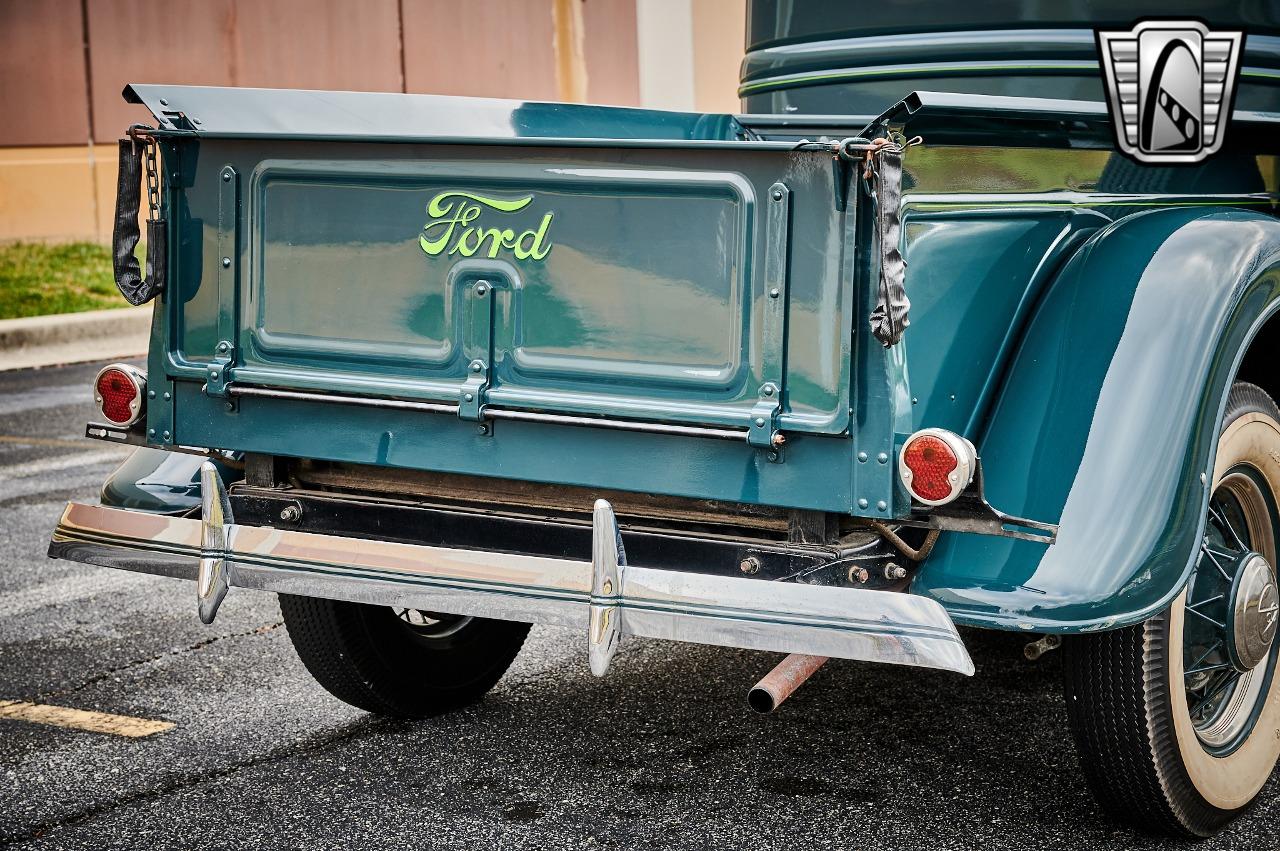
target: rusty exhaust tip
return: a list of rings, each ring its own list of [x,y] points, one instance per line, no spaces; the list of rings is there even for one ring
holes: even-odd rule
[[[756,712],[762,714],[767,714],[772,712],[777,707],[773,696],[768,690],[757,685],[750,690],[747,697],[747,701],[750,708]]]
[[[747,701],[750,708],[758,713],[765,714],[771,713],[791,696],[797,688],[805,682],[827,661],[828,657],[792,654],[784,659],[749,691]]]

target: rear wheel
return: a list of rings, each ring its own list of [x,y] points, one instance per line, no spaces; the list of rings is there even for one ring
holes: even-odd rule
[[[530,628],[527,624],[281,594],[279,598],[284,621],[297,654],[317,682],[337,698],[365,710],[386,716],[422,718],[457,709],[479,700],[496,683],[515,658]]]
[[[1064,644],[1064,685],[1069,720],[1087,780],[1101,805],[1117,819],[1151,831],[1204,837],[1217,832],[1256,798],[1280,756],[1280,689],[1275,676],[1277,603],[1275,574],[1280,498],[1280,411],[1261,388],[1241,382],[1232,387],[1215,462],[1214,482],[1196,566],[1188,586],[1167,610],[1139,626],[1072,638]]]

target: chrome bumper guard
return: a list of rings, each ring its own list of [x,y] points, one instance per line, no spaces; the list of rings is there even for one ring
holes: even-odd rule
[[[592,673],[603,676],[624,634],[786,653],[798,653],[944,669],[971,675],[975,668],[949,616],[936,601],[905,593],[807,585],[627,566],[620,530],[609,502],[599,499],[594,507],[592,561],[586,561],[386,542],[236,524],[215,469],[207,463],[202,470],[202,518],[183,518],[69,502],[52,537],[48,555],[103,566],[196,580],[198,612],[203,622],[211,622],[230,586],[372,604],[575,627],[588,626],[588,652]]]

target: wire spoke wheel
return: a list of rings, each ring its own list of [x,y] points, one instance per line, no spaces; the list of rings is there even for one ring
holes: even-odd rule
[[[1272,668],[1253,659],[1241,659],[1234,628],[1239,619],[1251,616],[1274,617],[1275,602],[1268,604],[1256,598],[1260,587],[1242,578],[1242,573],[1257,568],[1259,558],[1265,561],[1265,571],[1275,562],[1275,509],[1267,495],[1261,471],[1243,464],[1228,471],[1210,498],[1200,552],[1184,605],[1186,616],[1183,629],[1183,674],[1188,712],[1197,736],[1209,752],[1226,753],[1242,740],[1256,720],[1258,703]]]
[[[407,608],[392,607],[397,617],[417,633],[426,638],[443,638],[452,635],[465,628],[474,618],[467,616],[439,613]]]
[[[1086,778],[1100,805],[1118,820],[1160,833],[1204,837],[1218,832],[1254,800],[1271,775],[1280,752],[1280,700],[1275,677],[1279,644],[1275,641],[1278,603],[1275,574],[1280,486],[1280,410],[1261,388],[1237,381],[1228,397],[1211,478],[1203,515],[1198,517],[1187,585],[1166,610],[1137,625],[1071,638],[1063,644],[1064,691],[1071,728]]]

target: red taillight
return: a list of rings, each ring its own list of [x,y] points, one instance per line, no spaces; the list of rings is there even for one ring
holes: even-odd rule
[[[940,505],[954,500],[971,482],[976,464],[976,453],[972,445],[959,435],[940,429],[926,429],[911,435],[904,444],[900,458],[899,472],[903,482],[916,500],[928,505]]]
[[[95,400],[102,416],[112,424],[123,426],[132,424],[139,418],[143,410],[143,402],[145,379],[136,371],[128,367],[112,365],[100,371],[95,381]]]
[[[944,499],[951,494],[952,482],[947,478],[959,466],[959,460],[953,450],[939,438],[928,436],[920,438],[906,446],[903,453],[903,462],[911,471],[913,475],[911,490],[920,496],[932,500]]]

